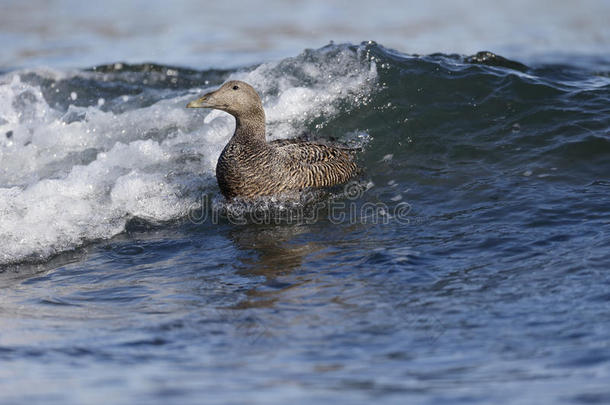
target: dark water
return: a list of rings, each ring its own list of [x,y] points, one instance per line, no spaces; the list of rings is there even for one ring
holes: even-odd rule
[[[408,56],[372,43],[359,46],[333,45],[281,61],[241,71],[200,71],[149,65],[110,65],[73,73],[34,71],[9,72],[0,77],[15,101],[4,109],[3,139],[0,235],[5,241],[0,291],[0,403],[224,403],[495,403],[608,403],[610,374],[610,64],[603,59],[563,65],[526,66],[491,54]],[[317,209],[315,218],[276,221],[272,218],[240,224],[214,216],[220,203],[212,169],[214,160],[231,131],[231,121],[219,113],[209,118],[182,112],[186,101],[231,76],[252,80],[263,94],[271,123],[271,137],[290,137],[306,131],[321,139],[335,138],[364,145],[361,159],[369,189],[352,192]],[[71,140],[94,129],[109,134],[90,145],[86,139],[55,160],[40,157],[51,148],[43,139],[62,121]],[[25,170],[8,152],[34,156],[36,167]],[[169,158],[149,162],[135,152],[154,155],[157,145]],[[40,205],[40,220],[27,217],[35,201]],[[11,121],[12,110],[29,114],[30,118]],[[134,130],[121,138],[111,138],[122,126]],[[126,156],[118,153],[117,141],[127,146]],[[45,186],[64,196],[56,202]],[[38,263],[14,264],[38,258]],[[74,206],[83,199],[88,207]]]

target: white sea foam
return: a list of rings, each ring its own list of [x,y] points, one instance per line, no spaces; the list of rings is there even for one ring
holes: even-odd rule
[[[0,77],[0,265],[24,260],[43,259],[59,252],[75,248],[89,241],[109,238],[123,231],[129,218],[136,216],[152,221],[166,221],[184,217],[196,203],[201,192],[217,193],[214,176],[214,168],[219,154],[235,128],[233,118],[219,111],[195,111],[184,109],[186,102],[207,88],[194,89],[188,94],[182,91],[160,97],[157,103],[119,113],[101,110],[103,104],[124,102],[131,99],[122,94],[87,107],[71,105],[65,111],[49,104],[39,86],[22,79],[26,72],[16,71]],[[236,72],[230,77],[248,81],[262,92],[273,139],[299,136],[308,121],[317,116],[331,116],[338,112],[336,104],[342,100],[367,97],[376,78],[375,65],[361,60],[353,51],[345,50],[334,55],[334,63],[292,60],[262,65],[250,72]],[[36,74],[57,80],[85,74],[34,70]],[[298,73],[286,73],[282,64],[297,64]],[[73,103],[80,98],[78,89],[68,95]]]

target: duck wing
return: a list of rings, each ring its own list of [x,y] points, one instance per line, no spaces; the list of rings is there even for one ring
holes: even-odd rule
[[[303,135],[296,138],[286,139],[280,139],[268,142],[272,147],[277,148],[282,148],[293,145],[297,147],[288,149],[298,149],[302,148],[307,149],[312,145],[314,147],[318,146],[322,149],[326,148],[331,149],[337,149],[345,152],[351,155],[353,155],[359,152],[362,152],[362,148],[358,147],[354,148],[341,143],[334,142],[330,142],[316,141],[317,142],[310,141],[310,137],[306,135]]]
[[[341,146],[334,146],[304,141],[297,139],[275,141],[270,144],[278,153],[291,177],[301,188],[312,187],[326,187],[346,182],[358,173],[358,167],[354,161],[354,154],[359,150]]]

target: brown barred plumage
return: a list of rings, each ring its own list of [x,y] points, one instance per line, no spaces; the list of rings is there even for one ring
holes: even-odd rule
[[[234,116],[236,120],[235,133],[220,155],[216,169],[216,175],[219,187],[223,195],[228,199],[239,197],[251,198],[261,196],[273,196],[292,193],[303,189],[325,187],[344,183],[358,173],[358,168],[353,159],[356,150],[337,146],[313,143],[301,140],[281,140],[267,143],[265,136],[265,116],[261,100],[256,91],[247,83],[239,81],[229,81],[218,89],[188,104],[188,108],[213,108],[225,111]]]

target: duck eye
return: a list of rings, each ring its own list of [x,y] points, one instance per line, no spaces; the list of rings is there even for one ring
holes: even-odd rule
[[[237,90],[240,88],[236,85],[234,85],[233,88],[233,90]]]

